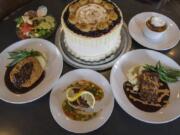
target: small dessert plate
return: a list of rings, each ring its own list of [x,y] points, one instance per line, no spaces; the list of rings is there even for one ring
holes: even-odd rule
[[[71,71],[62,76],[58,82],[57,82],[50,95],[50,102],[49,102],[52,115],[55,121],[63,128],[71,132],[76,133],[85,133],[93,131],[101,127],[109,118],[110,117],[113,110],[114,104],[114,98],[112,92],[111,87],[109,83],[104,76],[97,72],[89,69],[76,69],[78,70]],[[78,80],[86,80],[94,83],[103,89],[104,95],[104,96],[101,101],[96,102],[95,107],[97,110],[101,109],[101,111],[93,118],[87,121],[76,121],[71,119],[65,115],[62,108],[62,104],[66,97],[65,96],[66,94],[64,90],[71,84],[76,81],[80,81]]]
[[[28,39],[17,42],[13,44],[4,50],[0,55],[0,87],[1,85],[0,92],[0,99],[7,102],[15,104],[22,104],[31,102],[40,98],[49,92],[59,78],[61,74],[63,67],[63,60],[62,56],[56,46],[50,42],[46,40],[33,38],[32,39]],[[16,51],[17,50],[22,50],[20,49],[32,50],[32,49],[40,52],[46,55],[47,59],[47,63],[45,69],[45,76],[43,80],[35,87],[29,91],[23,94],[17,94],[10,91],[7,87],[4,80],[5,74],[7,68],[5,67],[12,61],[8,59],[9,57],[8,52]]]
[[[168,17],[164,15],[158,13],[152,12],[145,12],[138,14],[133,17],[130,21],[128,27],[130,34],[135,41],[136,41],[143,46],[151,49],[158,50],[167,50],[172,48],[176,46],[178,43],[180,39],[180,31],[177,25]],[[157,16],[163,19],[167,24],[167,29],[162,38],[163,39],[157,40],[159,41],[154,41],[146,37],[143,32],[146,24],[147,19],[148,19],[153,16]]]
[[[130,102],[125,93],[123,87],[124,82],[128,80],[127,79],[126,75],[129,69],[134,66],[139,65],[150,64],[155,65],[159,60],[163,65],[176,69],[180,69],[180,66],[173,60],[167,56],[158,52],[152,50],[142,49],[137,49],[139,50],[134,50],[127,53],[122,56],[115,64],[112,69],[110,78],[110,82],[113,92],[115,98],[118,103],[123,110],[130,115],[135,118],[141,121],[149,123],[157,124],[166,123],[172,121],[176,119],[180,116],[180,110],[179,106],[180,102],[180,82],[172,83],[168,83],[168,85],[170,89],[170,94],[169,103],[158,111],[156,112],[146,112],[141,110],[137,108]]]

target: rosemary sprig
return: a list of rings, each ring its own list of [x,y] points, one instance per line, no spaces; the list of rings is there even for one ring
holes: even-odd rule
[[[11,56],[7,59],[12,59],[12,61],[8,66],[8,67],[12,67],[13,66],[22,60],[28,57],[33,56],[33,57],[38,56],[42,56],[42,55],[39,51],[29,50],[31,51],[23,50],[19,50],[17,51],[9,52],[9,56]]]
[[[168,82],[172,83],[173,82],[177,82],[179,77],[180,77],[180,70],[168,68],[163,66],[160,62],[160,60],[155,66],[146,64],[145,67],[144,65],[145,70],[154,71],[152,72],[157,72],[159,75],[161,81],[168,83]]]

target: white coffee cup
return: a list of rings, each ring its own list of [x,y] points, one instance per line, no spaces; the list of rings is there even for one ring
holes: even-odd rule
[[[143,31],[145,36],[152,41],[158,41],[162,40],[167,30],[167,27],[165,30],[161,32],[154,31],[149,28],[146,23],[149,19],[145,22],[144,30],[145,31]]]

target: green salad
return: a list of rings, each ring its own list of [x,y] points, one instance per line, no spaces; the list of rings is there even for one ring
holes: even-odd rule
[[[54,31],[56,26],[56,22],[54,17],[49,15],[47,15],[47,8],[44,6],[40,6],[37,11],[32,10],[28,11],[22,16],[18,17],[15,21],[16,21],[17,34],[19,38],[23,39],[28,38],[46,38],[50,36]]]

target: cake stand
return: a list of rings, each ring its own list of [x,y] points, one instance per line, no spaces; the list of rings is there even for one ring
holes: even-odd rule
[[[86,68],[100,71],[103,70],[107,69],[112,67],[113,65],[117,60],[120,57],[125,53],[129,51],[131,49],[132,41],[130,36],[128,32],[127,26],[124,22],[122,29],[121,30],[121,35],[118,36],[121,36],[121,42],[119,47],[116,52],[115,52],[109,56],[104,59],[103,59],[99,61],[95,61],[93,62],[89,61],[85,61],[76,57],[70,53],[66,47],[66,44],[64,38],[64,33],[62,27],[60,26],[57,30],[55,38],[55,43],[59,50],[63,56],[65,62],[70,65],[76,68]]]

